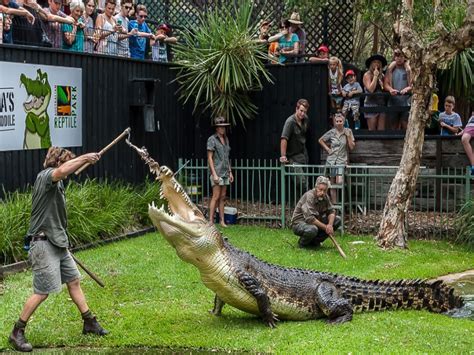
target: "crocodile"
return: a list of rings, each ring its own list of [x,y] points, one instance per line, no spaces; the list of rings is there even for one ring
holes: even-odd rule
[[[308,320],[325,318],[327,322],[333,324],[346,322],[351,320],[355,312],[397,309],[425,309],[432,312],[440,313],[463,306],[463,299],[454,293],[454,289],[439,281],[415,280],[365,280],[333,273],[283,267],[271,264],[233,246],[213,224],[209,223],[202,212],[191,200],[184,189],[175,178],[172,170],[165,166],[161,166],[151,158],[145,148],[138,148],[127,142],[141,155],[160,184],[160,198],[164,202],[159,208],[154,202],[149,205],[149,215],[153,224],[174,249],[181,259],[195,266],[199,271],[203,284],[215,293],[214,308],[209,312],[220,316],[223,306],[227,304],[243,311],[260,316],[268,326],[275,327],[278,320]]]

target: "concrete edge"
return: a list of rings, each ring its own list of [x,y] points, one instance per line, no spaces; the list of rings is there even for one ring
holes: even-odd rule
[[[98,240],[98,241],[79,246],[71,249],[72,252],[75,252],[94,248],[127,239],[135,238],[151,232],[155,232],[155,227],[149,227],[142,229],[128,233],[102,240]],[[22,261],[16,263],[0,266],[0,279],[6,275],[12,274],[24,271],[30,267],[29,261]]]

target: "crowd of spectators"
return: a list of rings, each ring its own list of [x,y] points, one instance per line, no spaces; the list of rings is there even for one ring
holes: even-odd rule
[[[171,35],[171,26],[164,24],[157,25],[156,31],[152,31],[146,21],[148,15],[146,5],[134,5],[132,0],[68,0],[0,0],[0,43],[42,46],[79,52],[96,53],[142,59],[148,58],[155,61],[168,62],[169,53],[167,45],[177,43],[177,38]]]

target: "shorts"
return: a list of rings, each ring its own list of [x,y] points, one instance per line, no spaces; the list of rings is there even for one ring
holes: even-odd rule
[[[230,185],[230,182],[229,177],[219,177],[219,179],[217,183],[213,180],[212,175],[210,177],[211,187],[218,186],[226,186]]]
[[[325,170],[325,175],[328,176],[334,177],[338,176],[342,176],[344,173],[344,167],[340,166],[335,167],[330,165],[326,165]]]
[[[463,134],[467,134],[471,136],[472,137],[474,137],[474,126],[469,126],[464,129]]]
[[[33,288],[35,294],[48,294],[61,291],[62,284],[71,282],[80,277],[79,271],[75,262],[72,258],[67,248],[61,248],[56,246],[45,240],[31,242],[28,258],[32,266],[33,276]]]

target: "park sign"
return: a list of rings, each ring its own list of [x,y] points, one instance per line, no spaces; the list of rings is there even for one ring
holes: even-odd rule
[[[0,151],[49,148],[50,146],[73,147],[82,146],[82,69],[65,67],[29,64],[6,62],[0,62]]]

